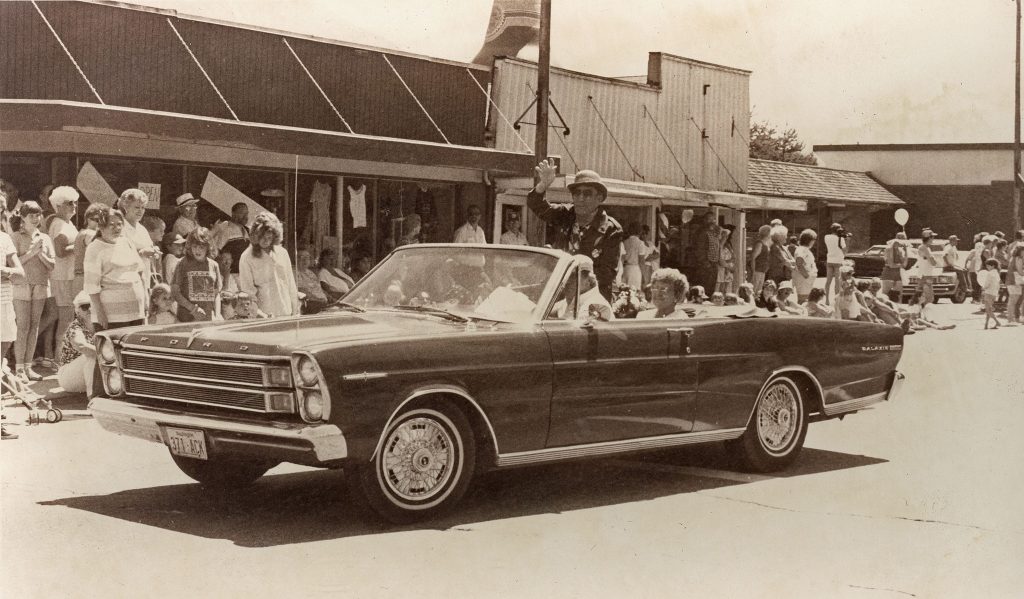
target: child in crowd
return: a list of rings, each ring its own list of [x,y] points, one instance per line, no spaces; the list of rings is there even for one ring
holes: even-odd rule
[[[169,284],[173,279],[175,268],[178,263],[184,254],[185,240],[181,235],[174,233],[167,233],[164,238],[164,242],[165,254],[163,260],[163,270],[164,281]]]
[[[225,290],[221,292],[221,318],[224,320],[231,320],[235,318],[236,312],[235,308],[237,299],[237,296],[235,292]],[[218,256],[218,258],[218,264],[220,261]]]
[[[708,297],[703,286],[699,285],[696,285],[691,287],[687,295],[687,301],[692,304],[701,305],[707,302]]]
[[[999,329],[1000,323],[994,312],[994,304],[999,294],[1001,281],[999,268],[1000,266],[999,260],[995,258],[988,258],[984,264],[984,269],[978,272],[978,280],[982,290],[982,296],[985,313],[985,320],[984,329],[989,329],[989,320],[991,319],[994,323],[993,329]]]
[[[178,322],[209,321],[219,316],[220,292],[223,282],[217,262],[210,258],[209,231],[204,227],[196,227],[187,237],[185,255],[175,269],[171,287],[173,297],[178,305]]]
[[[150,301],[149,318],[148,323],[156,325],[173,324],[179,322],[172,311],[173,301],[171,297],[171,287],[165,283],[155,284],[150,293]]]
[[[716,306],[725,306],[725,298],[723,292],[717,291],[712,294],[711,299],[711,303]]]
[[[811,289],[807,300],[804,305],[804,310],[809,317],[822,318],[831,318],[833,314],[833,310],[830,306],[821,303],[825,296],[824,289],[815,287]]]
[[[939,330],[947,330],[955,328],[956,324],[944,325],[940,325],[927,317],[927,313],[926,309],[929,304],[927,296],[916,290],[908,307],[909,312],[908,316],[910,323],[910,328],[914,330],[921,330],[927,328],[931,328]]]
[[[801,316],[806,314],[803,308],[799,305],[794,297],[794,289],[791,281],[787,280],[781,282],[776,293],[776,303],[779,309],[788,314]]]
[[[215,257],[224,281],[223,291],[234,294],[239,292],[238,283],[238,275],[231,273],[234,258],[230,252],[222,251]]]
[[[773,279],[766,279],[762,286],[761,293],[756,297],[755,304],[758,308],[761,308],[775,313],[778,309],[778,304],[776,298],[777,286]]]
[[[738,293],[738,299],[741,304],[753,305],[755,302],[755,288],[754,284],[748,283],[744,283],[739,286]],[[763,284],[763,279],[761,283]]]
[[[736,306],[741,304],[738,295],[734,293],[726,293],[724,296],[724,306]]]
[[[233,319],[237,320],[255,318],[256,316],[251,296],[245,292],[239,292],[235,294],[234,309],[234,314]]]

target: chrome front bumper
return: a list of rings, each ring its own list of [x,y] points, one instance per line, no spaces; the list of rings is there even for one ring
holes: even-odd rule
[[[900,372],[896,370],[892,386],[886,396],[886,400],[890,401],[896,397],[896,396],[901,390],[905,382],[906,377]]]
[[[88,409],[98,423],[107,431],[167,445],[166,426],[203,430],[214,451],[279,457],[282,461],[297,461],[288,459],[311,454],[315,462],[328,462],[347,458],[347,443],[340,429],[331,424],[252,423],[207,416],[187,414],[179,411],[145,407],[98,396],[89,402]]]

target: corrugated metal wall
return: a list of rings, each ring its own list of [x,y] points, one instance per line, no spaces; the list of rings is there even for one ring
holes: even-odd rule
[[[39,2],[39,6],[106,104],[222,118],[233,118],[168,24],[169,17],[240,120],[326,130],[347,131],[278,35],[140,10],[76,2]],[[356,133],[437,142],[444,141],[395,75],[380,52],[293,37],[286,38]],[[0,2],[0,94],[3,98],[50,99],[96,102],[95,97],[30,2]],[[389,53],[388,58],[453,144],[483,146],[486,99],[464,66]],[[486,88],[490,73],[471,67],[472,75]]]
[[[683,187],[688,175],[690,186],[709,190],[736,191],[746,189],[749,118],[749,75],[741,71],[691,63],[668,56],[660,56],[662,88],[594,77],[553,69],[551,75],[552,100],[572,132],[565,138],[557,128],[549,133],[549,153],[563,156],[563,171],[570,173],[580,169],[594,169],[606,177]],[[536,66],[530,63],[509,59],[497,61],[494,77],[495,102],[510,120],[522,113],[533,99],[536,86]],[[510,127],[498,118],[492,120],[496,133],[496,148],[517,151],[523,147]],[[532,147],[535,126],[523,124],[519,133]],[[669,142],[671,153],[655,127],[654,120]],[[523,120],[532,123],[535,118],[532,111]],[[701,129],[707,130],[708,140],[702,140]],[[552,111],[550,120],[557,125],[557,118]],[[654,118],[645,117],[645,108]],[[704,84],[710,85],[705,96]],[[676,164],[672,151],[682,167]]]

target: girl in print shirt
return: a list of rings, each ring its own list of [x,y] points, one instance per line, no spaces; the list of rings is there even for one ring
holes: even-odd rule
[[[185,254],[180,263],[176,266],[172,283],[172,295],[178,306],[178,322],[208,321],[220,316],[220,294],[224,282],[217,262],[208,257],[210,247],[209,242],[209,230],[203,227],[197,227],[186,237]]]

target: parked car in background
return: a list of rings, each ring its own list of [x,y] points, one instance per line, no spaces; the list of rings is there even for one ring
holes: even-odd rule
[[[338,305],[312,316],[129,328],[98,332],[96,342],[105,395],[90,401],[91,415],[106,430],[166,445],[177,467],[209,489],[249,485],[281,461],[344,470],[353,499],[396,523],[429,517],[459,501],[476,472],[702,443],[724,442],[743,468],[758,471],[782,470],[798,457],[810,422],[843,417],[893,397],[903,378],[896,369],[904,344],[900,327],[864,322],[741,313],[749,308],[708,306],[697,318],[596,320],[583,302],[589,279],[572,256],[557,250],[517,246],[422,244],[399,247],[362,279]]]
[[[860,279],[868,279],[881,276],[885,264],[884,255],[886,245],[874,245],[864,251],[848,254],[847,259],[853,262],[855,278]],[[940,272],[933,287],[936,300],[947,297],[954,303],[962,303],[971,295],[966,282],[954,272]],[[918,248],[922,244],[922,239],[910,239],[908,251],[908,267],[902,270],[903,292],[901,299],[904,303],[910,299],[919,282],[920,276],[917,264]],[[930,247],[934,255],[940,258],[948,245],[947,240],[933,240]],[[967,251],[960,250],[957,268],[964,269]]]

